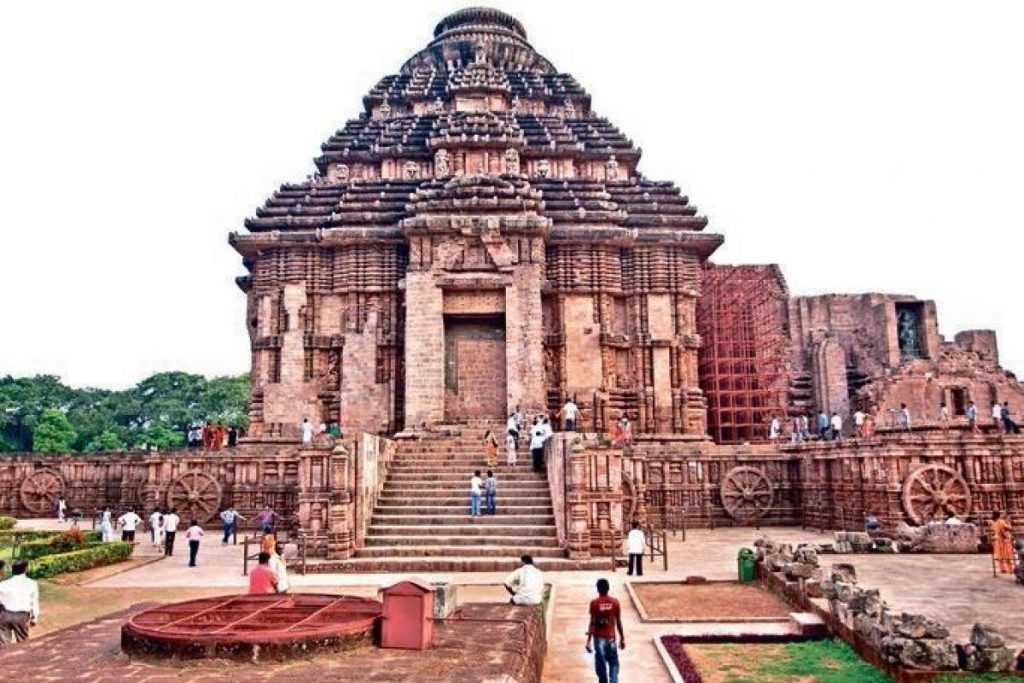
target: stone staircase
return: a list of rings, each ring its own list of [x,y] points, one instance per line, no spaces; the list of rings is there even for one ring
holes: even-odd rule
[[[458,436],[399,441],[399,446],[367,530],[364,546],[340,568],[345,571],[416,572],[477,571],[512,571],[523,553],[532,555],[540,569],[609,568],[610,560],[569,561],[558,540],[554,512],[546,475],[532,473],[528,452],[520,455],[517,467],[507,466],[503,447],[499,452],[499,464],[494,470],[498,481],[497,514],[469,517],[469,481],[475,468],[487,475],[482,443],[484,429],[463,429]]]

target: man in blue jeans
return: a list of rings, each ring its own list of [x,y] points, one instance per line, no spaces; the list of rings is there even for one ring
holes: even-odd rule
[[[589,609],[590,620],[587,632],[586,651],[594,653],[595,669],[599,683],[618,683],[619,662],[618,657],[618,648],[624,649],[626,645],[621,620],[619,601],[608,596],[610,588],[608,580],[602,578],[598,580],[596,585],[599,596],[591,601]],[[619,636],[618,647],[616,643],[616,630]]]

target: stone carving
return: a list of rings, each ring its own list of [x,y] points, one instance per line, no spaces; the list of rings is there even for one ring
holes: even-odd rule
[[[520,98],[519,99],[518,95],[513,97],[511,104],[511,112],[514,114],[518,114],[521,112],[522,106]]]
[[[920,321],[917,312],[908,308],[900,308],[897,312],[898,336],[899,348],[903,357],[916,358],[921,357],[921,347],[919,335]]]
[[[433,106],[433,111],[436,113],[443,113],[445,110],[445,105],[444,100],[440,97],[435,99]]]
[[[410,160],[405,162],[403,167],[404,177],[408,179],[415,179],[419,177],[420,173],[419,164],[414,161]]]
[[[504,160],[504,173],[511,175],[520,175],[520,159],[518,151],[513,148],[510,148],[505,151]]]
[[[535,171],[535,175],[540,178],[545,178],[549,177],[550,171],[550,161],[545,158],[539,160],[536,164]]]
[[[971,511],[972,499],[970,488],[961,475],[946,465],[931,464],[917,469],[908,476],[903,486],[903,505],[908,516],[919,525],[931,521],[943,521],[953,513],[961,520],[965,519]]]
[[[607,180],[617,180],[619,176],[619,164],[614,154],[605,162],[605,176]]]
[[[385,119],[389,119],[392,112],[392,108],[389,102],[386,100],[380,105],[379,111],[381,118]]]
[[[435,153],[434,162],[434,169],[435,177],[448,177],[451,173],[449,155],[448,151],[444,149],[440,149]]]
[[[564,118],[569,119],[577,119],[577,114],[575,106],[572,100],[567,98],[564,103]]]
[[[974,524],[966,523],[952,525],[939,522],[917,527],[913,527],[901,522],[895,529],[895,536],[900,542],[900,548],[905,552],[941,553],[945,554],[956,553],[976,553],[981,539],[977,528]]]
[[[211,475],[199,470],[190,470],[181,475],[171,482],[166,495],[167,507],[176,508],[183,519],[195,519],[201,523],[211,520],[219,512],[222,495],[222,488],[220,483]]]
[[[721,498],[726,511],[734,519],[748,521],[764,516],[770,510],[774,497],[772,482],[759,470],[753,467],[739,466],[730,470],[723,479],[720,488]]]
[[[346,182],[349,180],[350,172],[349,166],[346,164],[337,164],[335,167],[335,174],[338,181],[342,182]]]
[[[24,479],[19,488],[19,498],[23,507],[33,513],[41,517],[49,516],[54,512],[56,499],[65,492],[65,483],[63,477],[54,470],[45,469],[36,471]]]

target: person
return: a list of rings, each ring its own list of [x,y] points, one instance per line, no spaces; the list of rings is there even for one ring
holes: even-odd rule
[[[978,426],[977,415],[977,407],[974,401],[971,400],[966,410],[966,415],[968,423],[968,426],[972,433],[978,434],[980,430]]]
[[[533,558],[527,554],[520,557],[521,566],[510,575],[503,584],[510,597],[510,604],[525,605],[536,605],[541,604],[543,597],[544,581],[542,572],[535,567]]]
[[[948,435],[949,431],[950,413],[946,403],[944,401],[940,403],[940,422],[943,433]]]
[[[154,549],[159,550],[163,545],[164,536],[163,523],[163,516],[161,512],[158,508],[154,508],[148,519],[148,524],[150,529],[151,539]]]
[[[865,518],[865,529],[868,533],[880,530],[881,525],[880,521],[876,513],[872,511]]]
[[[534,424],[531,429],[530,446],[532,458],[532,470],[537,473],[542,472],[544,468],[544,447],[546,440],[546,432],[541,422],[540,417],[535,417]]]
[[[168,514],[164,515],[164,554],[169,557],[173,555],[174,546],[176,533],[181,521],[179,516],[175,508],[171,508]]]
[[[565,432],[575,432],[579,414],[579,408],[571,397],[567,397],[566,401],[560,412],[564,420]]]
[[[1014,558],[1013,537],[1012,527],[999,511],[993,511],[992,520],[989,526],[990,536],[992,547],[992,556],[994,567],[1001,573],[1007,574],[1013,571]]]
[[[285,550],[285,544],[282,542],[276,542],[274,546],[274,551],[271,555],[269,565],[276,578],[276,589],[278,593],[285,593],[290,589],[290,584],[287,573],[287,568],[286,563],[283,557]]]
[[[201,539],[203,535],[203,531],[197,520],[192,519],[185,533],[185,537],[189,546],[189,561],[188,566],[192,568],[196,568],[196,559],[199,549]]]
[[[104,542],[109,542],[114,540],[114,532],[111,512],[109,506],[104,506],[101,513],[101,520],[100,524],[101,540]]]
[[[214,433],[212,425],[208,422],[204,422],[201,430],[203,449],[209,451],[213,445]]]
[[[803,437],[801,425],[801,420],[800,416],[794,416],[791,421],[790,428],[790,442],[793,444],[799,443],[803,441]]]
[[[853,415],[856,437],[859,438],[864,438],[865,434],[864,433],[865,413],[858,408]]]
[[[644,533],[640,526],[639,521],[634,520],[631,525],[631,528],[627,535],[626,541],[628,560],[628,568],[627,575],[631,576],[635,573],[638,577],[643,575],[643,556],[646,544],[646,538]]]
[[[1010,408],[1008,401],[1004,401],[1001,408],[1001,418],[1003,425],[1004,432],[1008,434],[1015,434],[1019,432],[1019,430],[1016,424],[1011,418]]]
[[[514,467],[517,463],[517,437],[510,433],[506,436],[507,465]]]
[[[547,415],[544,415],[542,419],[542,426],[544,430],[544,434],[545,442],[554,434],[554,431],[551,424],[550,419]]]
[[[486,479],[484,485],[486,504],[486,514],[491,515],[496,515],[496,504],[497,482],[494,474],[492,470],[488,470]]]
[[[513,415],[515,419],[516,429],[516,445],[518,450],[519,438],[523,430],[525,417],[521,408],[517,403]]]
[[[633,439],[631,422],[626,414],[624,414],[620,417],[621,439],[621,445],[625,446],[631,444]]]
[[[514,439],[518,440],[520,427],[517,419],[515,413],[510,413],[506,423],[506,430],[508,435],[514,437]]]
[[[238,430],[235,426],[231,426],[227,434],[227,446],[230,448],[236,448],[238,441]]]
[[[829,421],[828,417],[824,411],[820,411],[818,415],[818,421],[819,435],[821,440],[824,441],[828,439]]]
[[[246,518],[239,513],[233,506],[229,506],[220,513],[220,517],[222,521],[222,526],[223,534],[222,545],[228,545],[230,538],[234,534],[238,520],[244,521]]]
[[[62,495],[57,498],[56,504],[57,520],[61,523],[65,522],[65,517],[67,506],[65,499]]]
[[[480,516],[481,499],[481,495],[483,483],[480,474],[480,470],[476,470],[470,480],[470,514],[471,518]]]
[[[28,566],[27,561],[21,560],[12,564],[12,576],[0,582],[0,644],[0,648],[16,639],[20,641],[28,639],[30,627],[36,625],[40,618],[39,590],[37,582],[27,577],[26,573]]]
[[[864,438],[871,438],[874,436],[875,422],[876,418],[873,412],[868,412],[865,416],[865,420],[863,430]]]
[[[769,430],[769,438],[773,444],[777,444],[781,435],[781,423],[777,415],[772,415]]]
[[[1001,433],[1003,425],[1002,418],[1002,407],[998,400],[994,400],[991,413],[994,426],[997,433]]]
[[[842,441],[842,430],[843,424],[842,417],[837,412],[833,412],[831,418],[830,424],[831,428],[831,438],[836,441]]]
[[[609,596],[610,586],[608,580],[601,577],[596,584],[598,597],[591,601],[589,607],[589,622],[585,648],[588,653],[594,652],[594,662],[598,683],[618,683],[619,664],[618,649],[625,649],[626,644],[622,625],[620,603]],[[616,642],[616,630],[619,637],[618,646]]]
[[[905,403],[901,403],[900,412],[900,427],[908,432],[911,431],[911,417],[909,409]]]
[[[261,552],[258,556],[258,565],[250,572],[249,579],[249,594],[267,594],[276,592],[278,587],[278,579],[274,572],[269,565],[271,557],[270,553],[266,552]]]
[[[312,444],[314,429],[308,418],[304,418],[301,427],[301,437],[303,445],[307,446]]]
[[[273,533],[269,533],[262,536],[261,542],[260,551],[265,552],[272,555],[277,543],[276,537]]]
[[[264,505],[266,506],[257,514],[256,519],[258,526],[265,535],[274,532],[275,520],[279,515],[268,505]]]
[[[497,466],[498,456],[498,443],[491,430],[488,430],[484,437],[485,462],[487,466],[492,468]]]
[[[136,514],[133,508],[129,508],[129,510],[118,519],[118,524],[122,531],[121,541],[134,543],[137,526],[142,523],[142,519]]]
[[[963,522],[959,519],[955,513],[950,513],[946,520],[945,519],[945,524],[949,526],[953,526],[962,525]]]

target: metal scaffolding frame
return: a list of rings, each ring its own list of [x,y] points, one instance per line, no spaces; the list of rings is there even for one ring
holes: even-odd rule
[[[785,420],[787,401],[789,347],[787,320],[788,289],[780,270],[774,265],[727,266],[707,264],[702,271],[702,291],[697,310],[697,327],[702,340],[699,356],[699,379],[708,402],[708,432],[717,443],[735,443],[767,441],[772,414]]]

